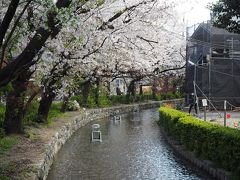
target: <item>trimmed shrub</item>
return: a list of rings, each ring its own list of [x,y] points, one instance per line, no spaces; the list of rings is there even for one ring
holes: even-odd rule
[[[162,98],[160,94],[151,95],[153,96],[153,98],[152,96],[153,100],[160,101]]]
[[[109,98],[109,96],[108,89],[106,87],[102,86],[101,88],[100,86],[99,92],[98,107],[102,108],[106,107],[110,107],[112,104],[112,103]]]
[[[97,106],[97,105],[93,96],[89,96],[87,100],[87,107],[90,108],[96,108]]]
[[[212,124],[208,122],[202,121],[187,114],[176,110],[164,107],[160,107],[160,118],[159,123],[163,126],[167,133],[175,137],[182,144],[188,149],[194,152],[198,157],[211,160],[224,169],[229,170],[233,172],[239,176],[240,174],[240,134],[239,130],[235,129]]]
[[[141,94],[143,95],[138,94],[134,96],[120,95],[114,95],[110,97],[110,100],[112,104],[129,104],[135,102],[142,102],[150,100],[154,100],[158,101],[162,98],[161,97],[160,95],[156,95],[154,96],[151,94]]]
[[[99,102],[98,106],[101,108],[108,107],[110,107],[112,104],[108,97],[106,96],[100,96],[99,98]]]
[[[110,102],[111,100],[112,104],[124,104],[128,103],[128,101],[126,95],[114,95],[110,97]]]
[[[180,92],[178,91],[174,93],[173,92],[169,92],[167,93],[161,94],[161,99],[164,100],[175,99],[182,98],[185,96]]]
[[[189,114],[182,112],[166,107],[161,107],[160,110],[160,118],[159,123],[164,127],[166,131],[169,135],[173,135],[177,137],[178,132],[175,131],[178,131],[178,128],[176,124],[179,120],[182,117],[189,116]]]

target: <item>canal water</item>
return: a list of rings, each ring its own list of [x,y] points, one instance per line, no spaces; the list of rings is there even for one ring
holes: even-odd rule
[[[103,119],[98,121],[94,121],[84,127],[80,128],[63,147],[59,152],[56,157],[49,173],[48,180],[59,180],[63,179],[70,180],[137,180],[190,180],[211,179],[204,175],[179,158],[175,154],[166,142],[158,127],[156,121],[159,117],[158,113],[158,109],[152,109],[150,110],[144,110],[140,112],[131,113],[122,115],[122,119],[121,122],[115,122],[110,118]],[[97,142],[91,143],[91,125],[98,122],[101,126],[102,138],[103,139],[102,143]]]

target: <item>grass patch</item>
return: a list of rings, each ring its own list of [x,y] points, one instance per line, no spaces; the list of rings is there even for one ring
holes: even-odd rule
[[[55,119],[59,117],[61,117],[66,113],[63,113],[59,110],[61,110],[62,103],[53,103],[50,109],[48,116],[48,122],[50,125],[53,121]]]
[[[39,102],[36,102],[36,101],[32,103],[27,112],[25,118],[24,116],[23,124],[26,125],[33,125],[37,126],[39,124],[34,120],[36,120],[38,112]],[[47,126],[52,124],[54,120],[55,119],[65,114],[60,111],[61,109],[62,103],[58,102],[53,102],[49,111],[48,118]]]
[[[4,137],[5,135],[5,133],[3,127],[3,123],[5,115],[5,106],[4,105],[0,103],[0,139]]]
[[[7,136],[1,139],[0,140],[0,155],[2,155],[6,153],[11,150],[11,149],[14,145],[18,144],[19,141],[17,137],[11,136]]]
[[[36,122],[35,121],[37,115],[39,104],[39,102],[35,101],[33,101],[27,110],[26,114],[23,120],[23,125],[32,125]]]
[[[34,126],[38,127],[38,123],[36,121],[38,111],[39,103],[40,102],[34,101],[33,101],[29,107],[23,120],[23,126],[29,126],[27,125]],[[55,119],[64,115],[65,114],[60,111],[61,109],[62,103],[58,102],[53,102],[48,115],[48,121],[47,126],[52,124],[54,120]],[[0,139],[4,137],[5,133],[4,134],[3,124],[5,113],[5,106],[2,104],[0,104]]]
[[[5,113],[5,106],[4,105],[0,103],[0,128],[1,126],[1,125],[4,119]]]

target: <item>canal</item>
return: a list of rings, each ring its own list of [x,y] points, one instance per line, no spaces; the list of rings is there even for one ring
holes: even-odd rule
[[[187,180],[210,179],[201,172],[195,169],[178,157],[175,154],[166,142],[156,122],[159,118],[158,113],[158,109],[153,109],[149,110],[144,110],[140,112],[131,113],[122,115],[122,119],[120,123],[114,121],[110,118],[103,119],[98,121],[94,121],[78,130],[68,141],[59,152],[56,157],[49,173],[48,180],[72,179],[95,180],[146,180],[150,179],[169,180]],[[98,123],[101,125],[102,139],[103,139],[102,143],[91,143],[91,124]]]

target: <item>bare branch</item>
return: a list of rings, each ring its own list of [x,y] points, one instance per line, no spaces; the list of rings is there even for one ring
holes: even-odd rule
[[[149,44],[153,43],[158,44],[158,41],[150,40],[142,37],[138,35],[136,37],[149,43]]]
[[[154,73],[159,74],[165,73],[166,72],[178,70],[183,69],[186,67],[186,64],[182,65],[184,66],[178,67],[170,68],[160,71],[159,67],[158,69],[157,67],[154,71]]]
[[[18,25],[20,20],[27,8],[30,4],[32,0],[29,0],[25,6],[24,7],[20,14],[16,20],[12,29],[3,45],[2,49],[1,60],[0,64],[0,68],[1,70],[3,60],[5,55],[5,51],[10,40],[12,36]]]
[[[114,29],[114,26],[109,24],[114,21],[123,15],[125,12],[134,10],[134,9],[143,4],[145,4],[145,1],[141,1],[143,2],[139,2],[138,4],[130,6],[131,7],[126,7],[122,10],[113,15],[112,17],[107,20],[109,21],[103,22],[103,24],[97,29],[100,30],[104,30],[108,28],[110,29]]]
[[[101,47],[103,47],[104,44],[108,37],[105,37],[100,46],[87,54],[86,54],[81,58],[84,59],[97,52],[98,52]]]
[[[39,27],[35,34],[28,44],[22,52],[16,59],[0,70],[0,87],[4,86],[12,80],[19,75],[20,72],[23,72],[23,69],[29,68],[31,65],[36,63],[34,60],[35,57],[42,48],[47,40],[51,35],[56,35],[61,30],[61,26],[56,32],[53,33],[52,31],[48,30],[43,27]],[[57,2],[57,6],[59,9],[68,7],[68,6],[71,2],[71,0],[62,0],[64,1],[59,1]]]
[[[16,12],[20,0],[12,0],[8,7],[8,9],[5,15],[1,24],[0,25],[0,48],[1,48],[3,41],[4,38],[6,33],[13,18]]]

